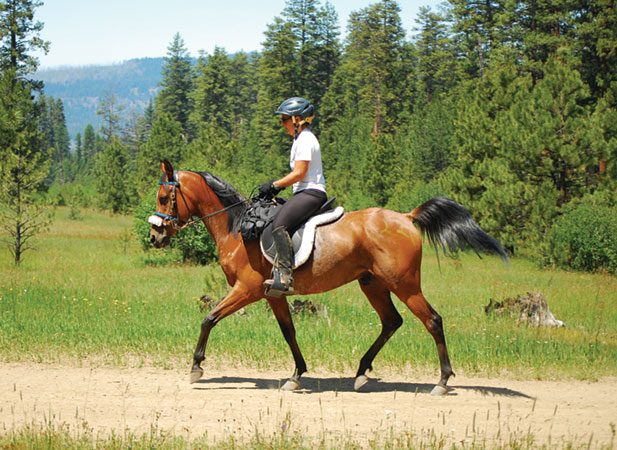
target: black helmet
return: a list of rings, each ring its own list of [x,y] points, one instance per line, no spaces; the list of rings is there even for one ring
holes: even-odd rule
[[[275,114],[282,114],[290,116],[299,116],[304,119],[314,116],[314,106],[307,100],[303,98],[299,97],[294,97],[290,98],[281,103],[281,104],[275,112]]]

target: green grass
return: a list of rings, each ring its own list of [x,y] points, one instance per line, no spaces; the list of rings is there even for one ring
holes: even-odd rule
[[[0,448],[13,450],[46,448],[51,449],[128,449],[142,450],[161,449],[206,449],[221,450],[244,449],[258,450],[315,449],[399,449],[430,450],[452,449],[481,450],[521,450],[541,448],[566,449],[612,449],[614,442],[600,443],[590,441],[563,441],[550,444],[538,444],[533,434],[522,432],[511,432],[497,442],[480,434],[459,442],[454,442],[446,436],[439,435],[432,431],[392,433],[376,433],[366,440],[357,440],[351,434],[325,433],[317,439],[309,438],[298,432],[283,429],[270,435],[256,433],[245,437],[230,436],[215,443],[205,435],[189,438],[160,429],[153,424],[149,433],[137,434],[130,432],[97,435],[84,423],[84,430],[72,430],[66,425],[55,425],[51,423],[31,425],[0,435]]]
[[[155,265],[151,262],[173,260],[174,254],[153,250],[145,255],[131,237],[132,218],[87,211],[79,221],[69,220],[69,209],[58,209],[52,230],[40,237],[37,250],[25,254],[21,267],[15,267],[7,250],[0,250],[0,359],[6,361],[43,361],[76,362],[95,359],[102,364],[171,366],[179,363],[189,365],[204,314],[197,298],[206,293],[218,299],[228,290],[219,266],[204,267],[175,264]],[[479,260],[474,254],[464,254],[457,260],[442,258],[440,269],[433,249],[426,247],[423,268],[423,289],[427,298],[444,319],[447,340],[455,372],[493,376],[506,373],[521,378],[559,379],[572,377],[591,380],[614,374],[617,368],[617,279],[607,275],[544,271],[528,260],[514,259],[508,269],[495,257]],[[319,316],[299,315],[295,320],[299,344],[310,367],[354,373],[360,358],[381,330],[379,320],[355,283],[328,293],[310,297],[328,311]],[[205,365],[232,364],[293,369],[291,354],[265,301],[246,307],[246,315],[237,314],[222,321],[211,333]],[[375,369],[438,371],[436,348],[429,334],[400,302],[394,301],[406,322],[376,358]],[[490,300],[523,294],[529,290],[544,293],[554,315],[568,326],[564,329],[541,329],[517,324],[512,318],[487,317],[482,309]]]

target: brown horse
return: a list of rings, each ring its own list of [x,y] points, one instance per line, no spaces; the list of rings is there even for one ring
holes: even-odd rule
[[[468,245],[476,251],[493,252],[507,258],[502,246],[482,230],[473,220],[467,210],[452,200],[441,197],[430,200],[407,214],[376,208],[345,213],[339,221],[317,228],[313,253],[309,260],[294,272],[296,295],[304,295],[328,291],[355,280],[381,319],[382,331],[361,360],[356,376],[355,389],[360,389],[368,380],[365,374],[380,350],[403,322],[391,299],[392,292],[417,316],[435,340],[440,361],[441,377],[432,393],[437,396],[447,393],[446,383],[453,374],[444,337],[442,319],[423,296],[420,282],[422,247],[421,230],[435,246],[439,245],[446,254],[453,253]],[[292,353],[296,369],[282,388],[289,390],[300,388],[299,377],[308,369],[297,343],[291,314],[285,297],[269,297],[264,295],[263,281],[270,276],[272,266],[263,256],[257,241],[245,242],[234,229],[238,218],[246,207],[246,199],[224,181],[209,173],[181,171],[175,175],[170,164],[164,160],[161,164],[163,176],[157,198],[156,211],[150,238],[156,248],[167,246],[177,230],[191,223],[194,216],[202,220],[217,245],[221,266],[232,289],[204,319],[193,359],[190,379],[193,383],[203,376],[202,363],[209,334],[219,321],[246,306],[263,298],[269,303]]]

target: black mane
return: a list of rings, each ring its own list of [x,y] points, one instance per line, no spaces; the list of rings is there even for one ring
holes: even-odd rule
[[[199,172],[207,184],[213,191],[222,203],[224,207],[227,207],[241,202],[238,205],[227,210],[228,216],[228,230],[236,232],[237,226],[240,222],[244,213],[247,208],[248,202],[246,198],[241,194],[228,182],[208,172]]]

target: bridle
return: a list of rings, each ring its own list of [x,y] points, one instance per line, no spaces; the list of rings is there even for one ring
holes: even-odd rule
[[[163,186],[167,195],[171,201],[169,210],[167,214],[160,213],[155,211],[153,215],[148,218],[148,222],[155,226],[161,227],[165,225],[169,225],[177,231],[187,227],[192,226],[206,219],[228,210],[245,202],[244,200],[234,203],[214,212],[198,218],[192,219],[194,215],[191,210],[181,188],[180,184],[177,178],[177,172],[174,172],[174,181],[166,180],[166,176],[164,173],[158,184]],[[179,218],[176,189],[179,193],[189,214],[189,220],[185,221]],[[169,186],[171,186],[171,193],[169,187]]]

